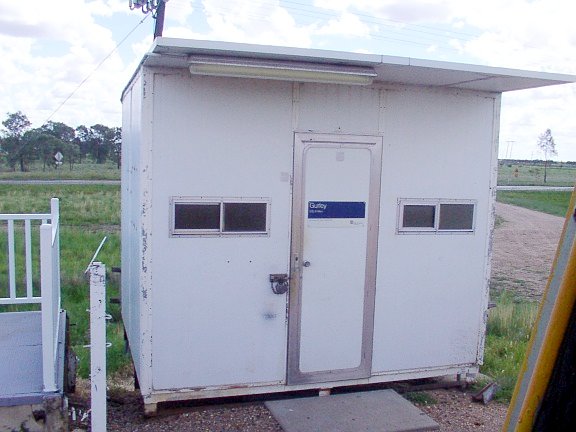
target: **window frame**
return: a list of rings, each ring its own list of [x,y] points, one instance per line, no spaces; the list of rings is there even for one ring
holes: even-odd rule
[[[414,198],[398,198],[398,206],[396,230],[396,234],[471,234],[475,233],[476,227],[476,217],[477,201],[469,199],[436,199]],[[441,209],[442,204],[453,204],[472,205],[472,223],[471,228],[459,229],[440,229]],[[406,227],[402,226],[404,218],[404,208],[411,205],[434,206],[435,210],[433,227]]]
[[[173,196],[170,198],[169,213],[169,231],[170,237],[241,237],[245,236],[258,237],[269,236],[270,230],[271,199],[263,197],[214,197],[192,196]],[[225,222],[224,217],[226,204],[236,204],[234,203],[249,204],[266,204],[266,212],[265,231],[224,231]],[[219,205],[220,216],[218,229],[175,229],[175,209],[177,204],[206,205]]]
[[[198,201],[191,201],[175,200],[171,202],[171,234],[180,236],[183,235],[189,235],[198,233],[209,234],[217,234],[220,232],[222,225],[222,203],[214,200]],[[179,204],[201,206],[201,205],[210,206],[218,205],[219,215],[218,228],[197,228],[195,229],[175,228],[176,220],[176,206]]]
[[[429,200],[404,200],[401,202],[399,202],[399,214],[398,218],[397,227],[399,232],[433,232],[437,231],[438,223],[438,215],[439,207],[436,203]],[[434,223],[432,227],[403,227],[404,215],[404,210],[406,206],[427,206],[434,207]]]

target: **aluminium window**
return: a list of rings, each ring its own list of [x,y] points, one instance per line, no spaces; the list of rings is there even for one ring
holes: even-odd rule
[[[219,231],[220,227],[220,213],[221,203],[201,203],[175,202],[173,205],[174,225],[173,227],[174,231],[198,230],[205,231]]]
[[[402,228],[408,228],[421,229],[425,230],[430,229],[434,229],[436,216],[436,205],[420,204],[406,204],[403,206],[402,219]]]
[[[269,200],[261,198],[172,197],[170,205],[170,236],[191,236],[256,235],[265,235],[269,233],[269,211],[270,205]]]
[[[444,203],[440,202],[440,215],[438,227],[439,231],[472,231],[474,226],[474,203]]]
[[[469,233],[474,232],[475,212],[476,201],[470,200],[417,199],[398,199],[398,219],[397,232],[400,233]]]

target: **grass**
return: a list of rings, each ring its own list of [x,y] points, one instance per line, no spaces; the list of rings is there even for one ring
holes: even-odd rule
[[[570,186],[574,186],[576,178],[576,168],[556,163],[554,165],[547,168],[547,180],[544,184],[544,166],[540,165],[525,163],[501,163],[499,164],[498,177],[498,185],[523,185]]]
[[[496,307],[490,310],[488,319],[484,357],[484,364],[481,368],[481,372],[495,379],[501,387],[495,398],[506,403],[510,401],[521,365],[526,351],[531,332],[537,313],[537,302],[516,297],[508,291],[503,291],[492,295],[496,303]]]
[[[118,231],[120,222],[120,187],[116,185],[14,185],[0,184],[0,213],[36,213],[49,212],[49,200],[53,197],[60,198],[61,225],[66,226],[74,226],[92,230],[99,229],[103,226],[108,226]]]
[[[536,302],[516,297],[509,291],[501,290],[502,281],[494,280],[493,300],[497,303],[496,308],[490,310],[487,326],[484,361],[481,371],[495,379],[501,387],[496,396],[498,400],[505,402],[510,401],[516,382],[519,370],[525,355],[533,324],[536,318],[538,305]],[[497,196],[498,201],[523,207],[559,216],[565,216],[570,202],[571,192],[521,191],[498,191]],[[525,281],[515,280],[514,284],[521,285]]]
[[[496,228],[500,227],[502,224],[506,222],[505,219],[498,215],[495,216],[494,227]]]
[[[74,350],[80,359],[79,372],[80,377],[87,377],[89,372],[89,350],[82,346],[89,343],[89,317],[86,311],[89,307],[89,285],[84,272],[95,250],[104,236],[109,237],[97,259],[106,264],[108,276],[107,289],[107,298],[119,297],[119,281],[117,275],[111,275],[111,266],[120,266],[120,187],[105,185],[49,185],[0,185],[0,213],[14,213],[49,212],[49,201],[51,197],[60,197],[61,225],[60,241],[61,247],[61,269],[62,307],[67,310],[70,318],[71,342]],[[112,347],[107,350],[108,362],[108,372],[111,374],[123,368],[130,361],[124,352],[123,329],[120,320],[120,309],[118,305],[111,305],[108,300],[107,310],[114,318],[108,325],[108,341],[112,342]],[[0,229],[0,286],[6,286],[6,271],[5,266],[6,236]],[[16,232],[16,249],[22,248],[23,238],[23,231],[20,227]],[[18,281],[22,281],[24,272],[22,262],[17,262]],[[34,279],[37,285],[39,277],[38,265],[36,261]],[[33,244],[38,247],[37,233],[33,238]],[[14,306],[3,310],[15,310]]]
[[[437,403],[437,401],[431,393],[417,391],[415,392],[409,392],[404,394],[404,398],[413,403],[419,405],[432,405]]]
[[[484,358],[483,373],[495,379],[501,387],[496,397],[503,402],[509,402],[512,395],[520,367],[525,355],[533,324],[536,318],[538,306],[536,302],[523,299],[513,296],[509,291],[498,289],[502,281],[494,280],[493,298],[496,302],[497,306],[489,311]],[[571,192],[548,191],[498,191],[497,200],[501,202],[515,205],[559,216],[565,216],[570,202]],[[515,284],[522,285],[523,281],[515,280]]]
[[[5,165],[0,165],[0,180],[59,180],[57,179],[67,180],[71,179],[78,180],[120,180],[120,172],[115,163],[109,161],[103,164],[98,164],[88,161],[78,164],[74,164],[72,170],[66,163],[57,169],[50,167],[43,169],[42,163],[36,161],[32,163],[27,172],[13,171]]]
[[[567,191],[497,191],[497,200],[504,203],[511,204],[550,214],[565,217],[570,202],[571,192]]]

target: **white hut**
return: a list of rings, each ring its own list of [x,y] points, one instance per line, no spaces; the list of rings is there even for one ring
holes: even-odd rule
[[[147,411],[153,412],[158,402],[176,400],[323,388],[457,374],[463,377],[474,375],[482,362],[487,305],[496,180],[501,92],[574,82],[576,77],[385,56],[164,38],[158,38],[123,92],[122,253],[122,313],[136,371]]]

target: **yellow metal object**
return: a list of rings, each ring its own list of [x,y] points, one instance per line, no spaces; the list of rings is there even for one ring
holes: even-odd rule
[[[571,199],[563,230],[545,292],[542,299],[525,358],[523,362],[504,426],[502,431],[511,432],[532,431],[538,410],[550,380],[572,311],[576,304],[576,190],[574,190]]]

